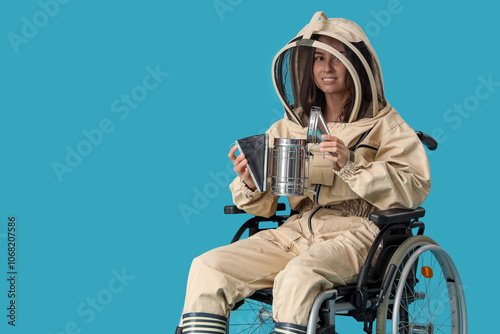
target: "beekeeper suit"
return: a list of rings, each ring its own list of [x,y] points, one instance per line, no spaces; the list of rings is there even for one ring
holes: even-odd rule
[[[349,150],[349,160],[341,167],[325,157],[316,144],[310,148],[314,155],[309,172],[309,190],[302,196],[292,196],[288,198],[291,208],[300,212],[290,217],[280,228],[260,232],[251,237],[205,253],[193,261],[189,276],[182,325],[184,333],[223,333],[230,310],[239,301],[260,289],[273,287],[273,315],[277,332],[299,334],[306,331],[307,319],[314,299],[320,291],[356,282],[359,271],[380,228],[367,219],[370,212],[392,208],[415,208],[423,203],[430,190],[430,171],[425,151],[414,131],[386,101],[379,61],[365,34],[358,25],[345,19],[328,19],[323,12],[318,12],[304,29],[276,55],[273,64],[273,82],[285,109],[285,117],[277,122],[267,131],[271,148],[275,138],[306,138],[310,106],[317,101],[308,97],[305,87],[314,50],[322,50],[331,54],[344,64],[349,74],[355,94],[351,94],[350,107],[343,121],[327,123],[330,133],[343,141]],[[238,176],[230,185],[234,202],[238,207],[253,215],[270,216],[276,212],[278,198],[269,191],[252,191]],[[319,36],[329,36],[344,44],[345,52],[340,52],[329,45],[319,41]]]

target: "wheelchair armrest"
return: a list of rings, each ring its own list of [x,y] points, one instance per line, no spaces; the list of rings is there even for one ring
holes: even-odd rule
[[[266,228],[261,228],[260,223],[263,222],[277,222],[279,227],[290,216],[286,215],[278,215],[274,215],[266,218],[267,217],[254,216],[247,220],[239,229],[236,233],[231,242],[232,243],[238,241],[246,230],[248,230],[250,236]],[[238,208],[234,205],[224,206],[224,214],[237,214],[246,213],[245,211]],[[282,211],[286,210],[286,203],[278,203],[277,211]]]
[[[245,211],[238,208],[234,205],[229,205],[224,207],[224,214],[239,214],[246,213]],[[277,210],[275,211],[282,211],[286,210],[286,204],[284,203],[278,203]]]
[[[415,209],[392,209],[384,210],[373,212],[369,215],[369,219],[375,223],[380,224],[389,224],[403,222],[409,222],[415,220],[424,216],[425,214],[425,208],[419,207]]]
[[[249,237],[256,233],[263,230],[268,228],[261,228],[260,225],[261,222],[277,222],[279,226],[288,219],[289,215],[281,216],[274,215],[270,217],[265,217],[255,216],[247,220],[239,229],[236,233],[231,242],[232,243],[238,241],[246,230],[250,231],[249,232]]]

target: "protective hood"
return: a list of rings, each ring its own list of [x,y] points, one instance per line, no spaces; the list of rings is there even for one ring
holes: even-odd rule
[[[366,35],[356,23],[342,18],[327,18],[323,12],[317,12],[306,27],[282,49],[278,53],[274,59],[272,68],[273,82],[276,90],[284,106],[288,118],[303,127],[307,127],[311,106],[321,104],[321,97],[315,84],[312,70],[315,50],[320,49],[331,54],[343,63],[347,69],[346,80],[350,80],[351,87],[346,109],[344,121],[353,122],[359,119],[375,117],[386,105],[384,94],[382,75],[378,58]],[[344,52],[341,52],[329,45],[318,40],[322,36],[329,36],[344,44]]]

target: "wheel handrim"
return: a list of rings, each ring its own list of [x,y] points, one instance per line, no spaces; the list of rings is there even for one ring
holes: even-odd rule
[[[416,250],[409,250],[412,254],[403,269],[397,286],[392,315],[392,333],[424,334],[443,333],[448,333],[452,334],[465,333],[466,329],[465,302],[463,294],[458,292],[462,287],[458,273],[448,254],[437,245],[425,245]],[[407,321],[401,321],[400,310],[409,315]]]

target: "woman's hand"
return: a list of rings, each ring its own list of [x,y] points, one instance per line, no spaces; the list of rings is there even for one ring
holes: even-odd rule
[[[340,169],[344,167],[347,162],[349,158],[349,151],[346,147],[343,141],[338,138],[334,136],[328,135],[322,135],[323,142],[319,144],[321,152],[332,152],[337,154],[336,158],[330,154],[326,155],[327,159],[336,162],[339,168]]]
[[[235,144],[231,149],[228,155],[232,162],[234,166],[234,170],[237,174],[243,181],[251,191],[255,191],[256,187],[251,176],[247,167],[248,162],[245,158],[244,154],[240,154],[236,158],[235,153],[238,148]]]

